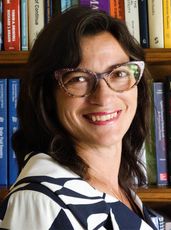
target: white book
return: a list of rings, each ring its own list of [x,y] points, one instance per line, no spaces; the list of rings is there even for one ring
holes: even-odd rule
[[[29,0],[28,3],[28,15],[29,21],[28,19],[29,27],[29,49],[31,49],[37,36],[39,33],[43,28],[45,24],[45,15],[44,4],[44,0],[38,0],[40,1],[34,0]]]
[[[139,43],[140,43],[140,34],[139,19],[139,15],[138,0],[124,0],[125,17],[125,21],[128,28],[130,32]]]
[[[163,1],[155,0],[148,0],[148,10],[149,28],[149,34],[150,48],[164,48],[164,38],[163,15]]]

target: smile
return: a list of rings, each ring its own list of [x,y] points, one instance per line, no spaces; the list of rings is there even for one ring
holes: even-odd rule
[[[119,111],[116,111],[116,112],[109,114],[96,114],[98,115],[92,114],[93,115],[90,114],[86,116],[88,119],[94,122],[101,122],[113,120],[115,118],[117,118]]]

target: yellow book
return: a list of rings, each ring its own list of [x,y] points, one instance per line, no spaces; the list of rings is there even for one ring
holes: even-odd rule
[[[164,48],[171,48],[171,0],[163,0],[163,11],[164,27]]]

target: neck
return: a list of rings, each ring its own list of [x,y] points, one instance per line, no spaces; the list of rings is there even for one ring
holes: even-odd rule
[[[94,184],[107,184],[111,186],[109,187],[118,187],[118,177],[120,165],[121,153],[121,144],[119,144],[112,147],[105,147],[101,148],[93,147],[88,146],[88,148],[81,146],[77,146],[77,153],[78,151],[80,157],[84,160],[89,167],[88,170],[88,176],[90,182]]]

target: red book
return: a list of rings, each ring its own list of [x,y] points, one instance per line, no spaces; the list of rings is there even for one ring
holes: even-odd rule
[[[3,1],[4,17],[4,49],[7,51],[19,51],[20,49],[20,0],[5,0]]]

